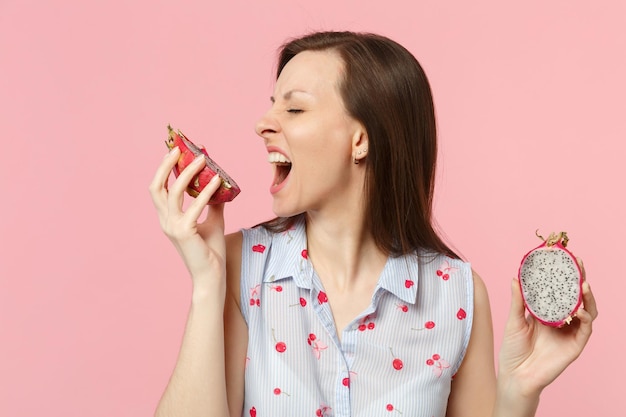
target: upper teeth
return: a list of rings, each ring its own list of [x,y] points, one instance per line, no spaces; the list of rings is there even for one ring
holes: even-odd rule
[[[291,163],[291,161],[284,155],[278,152],[270,152],[268,155],[268,162],[273,163]]]

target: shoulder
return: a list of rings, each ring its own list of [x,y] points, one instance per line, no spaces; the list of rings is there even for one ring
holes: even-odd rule
[[[472,270],[472,279],[474,290],[474,313],[470,340],[465,357],[461,366],[455,377],[448,403],[448,411],[447,416],[451,417],[462,416],[481,416],[490,414],[495,400],[495,380],[494,357],[493,334],[489,301],[487,289],[482,279],[476,272]]]
[[[243,236],[242,230],[225,236],[226,248],[226,266],[227,288],[227,297],[232,298],[239,307],[240,302],[239,293],[240,287],[241,267]]]
[[[240,294],[242,275],[247,272],[242,269],[242,265],[248,265],[254,260],[255,264],[265,262],[261,259],[266,256],[274,238],[274,234],[261,225],[249,228],[245,228],[225,236],[227,257],[226,261],[227,275],[227,283],[228,295],[236,300],[237,305],[240,305]],[[262,255],[253,257],[254,255]]]
[[[265,250],[272,242],[275,237],[276,233],[272,232],[262,225],[258,225],[253,227],[241,229],[237,234],[240,235],[240,240],[239,249],[250,247],[251,250],[258,253],[263,253]]]
[[[472,269],[472,279],[474,290],[474,297],[475,309],[484,310],[490,310],[488,291],[486,286],[484,282],[477,272]]]
[[[492,345],[493,341],[492,318],[489,297],[487,288],[483,280],[477,272],[471,269],[473,290],[473,296],[474,318],[472,326],[472,337],[470,340],[470,344],[479,340],[488,345]]]
[[[469,301],[473,300],[473,293],[476,280],[470,263],[458,258],[453,258],[441,253],[429,251],[422,251],[418,253],[420,275],[420,279],[442,285],[448,290],[452,290],[465,293]]]

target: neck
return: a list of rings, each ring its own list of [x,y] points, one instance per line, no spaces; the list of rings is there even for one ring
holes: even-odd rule
[[[376,245],[373,237],[365,221],[362,208],[352,212],[344,207],[340,212],[327,215],[317,212],[307,212],[306,219],[308,252],[312,263],[325,286],[331,286],[340,291],[349,290],[365,285],[370,286],[377,281],[379,274],[383,267],[387,257]]]

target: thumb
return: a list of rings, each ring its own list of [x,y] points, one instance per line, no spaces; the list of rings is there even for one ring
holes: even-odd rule
[[[210,204],[207,216],[206,221],[211,224],[216,225],[222,229],[224,229],[224,203],[220,203],[216,204]]]
[[[526,323],[525,307],[522,295],[520,283],[517,277],[512,280],[511,285],[511,303],[509,315],[509,323],[527,324]]]

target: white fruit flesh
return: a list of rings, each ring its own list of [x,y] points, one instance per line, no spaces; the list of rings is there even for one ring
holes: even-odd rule
[[[581,274],[575,259],[569,252],[557,246],[548,247],[544,246],[532,251],[525,257],[520,268],[519,278],[525,303],[529,311],[537,318],[545,324],[559,326],[570,320],[580,304],[581,298]]]

